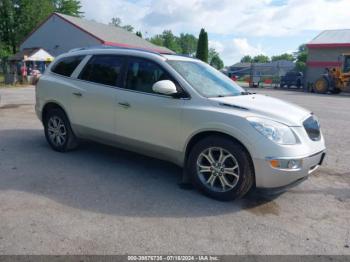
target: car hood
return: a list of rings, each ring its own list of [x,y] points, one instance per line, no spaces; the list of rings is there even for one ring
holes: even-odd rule
[[[311,112],[301,107],[291,103],[275,98],[264,95],[252,94],[254,95],[244,95],[227,97],[211,98],[211,100],[219,102],[219,106],[230,107],[233,109],[243,110],[247,110],[247,115],[260,117],[267,118],[283,123],[289,126],[302,126],[303,121]]]

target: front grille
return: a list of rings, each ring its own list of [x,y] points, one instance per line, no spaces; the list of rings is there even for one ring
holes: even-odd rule
[[[310,117],[306,119],[303,123],[303,125],[308,135],[311,140],[316,141],[320,140],[320,126],[318,121],[315,116],[310,116]]]

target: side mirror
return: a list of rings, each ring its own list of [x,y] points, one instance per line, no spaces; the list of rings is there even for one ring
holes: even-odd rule
[[[172,81],[168,80],[162,80],[157,82],[153,85],[152,89],[154,92],[165,95],[173,95],[177,93],[177,90],[175,85]]]

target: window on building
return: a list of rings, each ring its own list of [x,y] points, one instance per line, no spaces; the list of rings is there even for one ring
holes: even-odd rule
[[[71,57],[67,57],[60,60],[55,64],[51,70],[53,72],[60,75],[67,76],[69,77],[80,63],[83,60],[84,56],[75,56]]]
[[[116,86],[120,80],[122,67],[124,62],[124,58],[119,56],[111,55],[96,55],[90,60],[84,68],[79,77],[79,79],[112,86]]]

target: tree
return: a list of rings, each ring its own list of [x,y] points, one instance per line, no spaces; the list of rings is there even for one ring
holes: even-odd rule
[[[181,49],[181,53],[187,55],[191,56],[195,55],[197,47],[198,40],[195,36],[191,34],[187,34],[181,33],[179,38],[178,39],[179,44]]]
[[[187,34],[181,33],[179,37],[174,35],[171,30],[164,30],[162,34],[159,34],[154,36],[147,40],[156,45],[166,47],[174,51],[174,52],[192,56],[195,55],[197,46],[197,41],[198,41],[196,37],[190,34]]]
[[[296,68],[298,71],[305,72],[306,68],[306,63],[308,54],[308,50],[306,44],[303,44],[298,47],[298,51],[294,54],[296,58]]]
[[[208,56],[209,64],[215,68],[219,70],[223,68],[224,66],[224,64],[221,58],[220,57],[219,53],[214,49],[216,48],[210,48],[209,51]]]
[[[112,18],[110,23],[108,24],[111,25],[118,27],[121,27],[121,23],[122,23],[120,18],[119,17],[116,17]]]
[[[164,46],[177,53],[179,53],[181,52],[181,48],[179,44],[178,45],[177,37],[174,36],[171,30],[164,30],[162,34],[163,44]]]
[[[64,14],[78,17],[82,17],[83,13],[80,10],[82,6],[79,0],[53,0],[54,7],[56,12],[58,12]]]
[[[16,18],[17,17],[15,7],[12,0],[0,0],[0,43],[1,53],[4,54],[8,52],[8,51],[12,52],[16,52],[16,28],[15,24]]]
[[[151,41],[150,42],[156,45],[160,46],[164,46],[163,41],[162,35],[156,35],[151,38],[147,40]]]
[[[134,27],[133,26],[128,24],[126,25],[122,25],[122,21],[119,17],[116,17],[112,18],[110,23],[108,24],[110,25],[125,29],[127,31],[132,32],[134,31]]]
[[[249,55],[245,55],[240,61],[242,63],[252,63],[253,62],[253,58]]]
[[[138,36],[141,38],[143,37],[141,31],[137,31],[136,34]]]
[[[292,61],[292,63],[295,59],[295,57],[291,54],[285,53],[280,55],[274,56],[271,57],[271,61],[278,61],[283,60]]]
[[[126,25],[122,26],[122,28],[129,32],[133,32],[134,31],[134,27],[133,26],[128,24],[129,25]]]
[[[209,54],[208,47],[208,35],[206,31],[202,28],[200,32],[197,46],[197,50],[196,57],[201,60],[207,63],[208,63],[208,52]]]
[[[259,55],[258,55],[253,58],[253,62],[256,63],[266,63],[270,62],[270,58],[267,56],[261,54]]]

